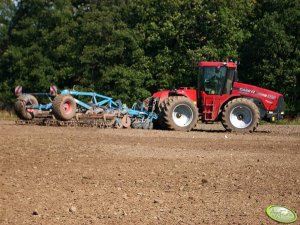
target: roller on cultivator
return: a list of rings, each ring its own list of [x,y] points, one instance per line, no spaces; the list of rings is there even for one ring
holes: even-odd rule
[[[59,95],[55,86],[50,86],[50,93],[22,93],[22,87],[19,86],[15,88],[15,95],[18,96],[15,106],[16,115],[20,118],[15,122],[18,124],[32,124],[50,126],[71,126],[109,128],[132,128],[153,129],[153,121],[157,119],[157,114],[152,111],[148,111],[145,107],[144,103],[136,104],[129,108],[119,100],[115,101],[110,97],[92,92],[84,92],[73,90],[62,90]],[[47,99],[48,103],[44,104],[39,104],[37,97],[42,97]]]

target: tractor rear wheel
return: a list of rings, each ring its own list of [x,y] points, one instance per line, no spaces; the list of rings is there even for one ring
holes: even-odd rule
[[[194,128],[197,122],[198,116],[197,108],[195,106],[192,101],[191,101],[187,98],[183,96],[170,96],[161,104],[160,109],[161,112],[159,116],[160,122],[160,123],[164,128],[172,130],[181,131],[189,131],[193,128]]]
[[[251,101],[247,99],[243,98],[237,98],[228,102],[225,106],[222,113],[222,120],[221,120],[224,127],[227,131],[242,132],[254,132],[257,127],[259,123],[260,117],[260,113],[258,107]]]
[[[32,120],[34,117],[34,115],[37,110],[38,109],[31,109],[30,107],[39,105],[38,104],[38,102],[36,98],[32,95],[28,94],[25,94],[18,97],[16,102],[15,105],[15,111],[17,115],[20,119],[27,120]]]
[[[76,112],[76,103],[74,98],[70,95],[59,95],[55,97],[52,103],[53,107],[53,113],[56,119],[60,120],[65,121],[72,119],[75,116]]]

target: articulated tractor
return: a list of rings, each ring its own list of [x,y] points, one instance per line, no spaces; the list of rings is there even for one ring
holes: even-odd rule
[[[279,93],[259,87],[238,82],[237,73],[237,64],[232,62],[199,62],[198,65],[200,71],[197,83],[197,88],[192,88],[182,87],[178,89],[160,91],[155,93],[148,99],[149,105],[149,110],[153,110],[152,107],[155,107],[155,111],[158,115],[156,122],[156,126],[162,129],[166,129],[182,131],[188,131],[194,128],[199,120],[209,124],[220,120],[226,131],[243,132],[254,132],[261,120],[273,121],[282,119],[284,114],[284,102],[283,95]]]

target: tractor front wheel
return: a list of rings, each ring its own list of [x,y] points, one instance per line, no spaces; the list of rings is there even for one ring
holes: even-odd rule
[[[167,129],[179,131],[189,131],[193,128],[194,128],[197,122],[198,116],[198,111],[196,107],[191,100],[183,96],[170,96],[163,102],[160,108],[161,110],[160,117],[160,123]]]
[[[70,95],[59,95],[55,97],[52,103],[53,107],[53,113],[56,119],[60,120],[65,121],[72,119],[75,116],[76,112],[76,103],[74,98]]]
[[[254,132],[258,125],[260,118],[260,113],[258,107],[251,101],[247,99],[243,98],[237,98],[228,102],[225,106],[222,113],[222,120],[221,120],[224,127],[227,131],[242,132]]]
[[[33,109],[30,107],[39,105],[38,104],[38,102],[36,98],[32,95],[28,94],[24,94],[24,95],[19,96],[15,104],[15,111],[17,115],[20,119],[27,120],[32,120],[34,117],[34,115],[37,110],[38,109]]]

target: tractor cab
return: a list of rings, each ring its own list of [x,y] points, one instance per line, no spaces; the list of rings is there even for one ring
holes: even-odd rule
[[[220,109],[222,105],[229,97],[232,92],[234,82],[237,81],[237,68],[236,63],[230,62],[200,62],[198,65],[200,69],[200,73],[198,77],[197,98],[197,105],[200,110],[201,114],[202,121],[215,121],[219,115]]]
[[[200,73],[198,81],[198,90],[200,91],[204,91],[206,94],[211,95],[215,95],[230,94],[232,89],[233,83],[235,81],[237,81],[237,69],[236,64],[231,62],[227,63],[213,62],[200,62],[199,65],[200,69]]]

